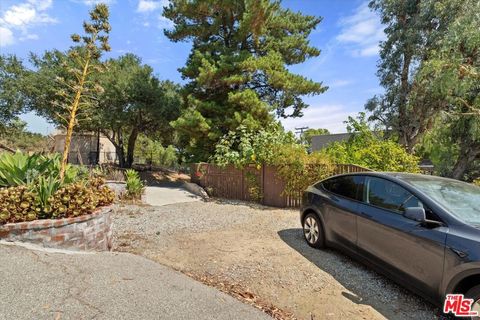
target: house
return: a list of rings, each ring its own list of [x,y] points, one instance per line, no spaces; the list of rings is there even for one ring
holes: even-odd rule
[[[72,164],[82,164],[86,165],[110,163],[117,163],[118,161],[114,146],[108,138],[101,134],[93,132],[81,132],[73,134],[70,149],[68,162]],[[63,130],[59,130],[53,134],[54,143],[53,152],[63,153],[66,135]]]
[[[349,139],[351,135],[351,133],[341,133],[337,134],[329,134],[312,136],[312,147],[311,145],[312,152],[318,151],[324,148],[328,145],[334,142],[344,141]]]

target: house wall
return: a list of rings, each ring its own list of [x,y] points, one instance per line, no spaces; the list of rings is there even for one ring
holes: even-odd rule
[[[87,133],[85,134],[74,134],[72,138],[68,160],[72,164],[90,164],[96,162],[97,144],[97,135]],[[101,136],[100,139],[100,163],[112,163],[116,162],[115,148],[108,138]],[[54,152],[62,153],[65,145],[65,134],[59,133],[54,136]]]

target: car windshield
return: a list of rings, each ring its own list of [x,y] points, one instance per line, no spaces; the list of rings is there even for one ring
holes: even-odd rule
[[[416,177],[411,177],[405,179],[409,182],[430,197],[435,200],[441,205],[458,218],[468,224],[480,225],[480,187],[467,183],[450,179],[423,177],[422,176]]]

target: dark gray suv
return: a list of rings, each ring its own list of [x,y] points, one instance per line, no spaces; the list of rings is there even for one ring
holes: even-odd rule
[[[394,173],[358,173],[335,176],[312,185],[304,192],[301,213],[301,221],[306,241],[311,247],[321,248],[327,246],[336,248],[358,259],[402,285],[416,292],[437,305],[443,303],[446,293],[461,293],[477,302],[472,306],[478,311],[480,296],[480,188],[470,184],[450,179],[416,174]]]

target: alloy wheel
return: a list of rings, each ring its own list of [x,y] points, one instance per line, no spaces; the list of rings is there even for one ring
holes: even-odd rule
[[[317,241],[319,237],[319,226],[317,222],[313,217],[309,216],[305,220],[304,226],[303,226],[305,237],[310,244],[315,244]]]

